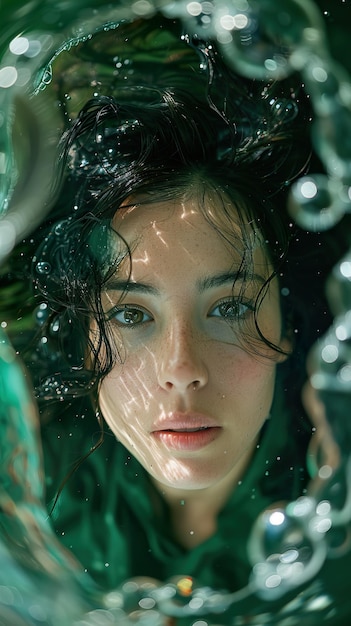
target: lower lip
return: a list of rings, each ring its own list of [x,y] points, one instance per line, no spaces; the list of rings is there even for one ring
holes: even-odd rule
[[[216,439],[220,435],[221,428],[217,427],[213,427],[205,429],[191,432],[187,431],[154,431],[153,436],[168,447],[178,450],[191,451],[196,451],[208,445]]]

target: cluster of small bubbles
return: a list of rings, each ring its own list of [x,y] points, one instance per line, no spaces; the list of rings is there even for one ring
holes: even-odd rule
[[[302,584],[304,580],[308,580],[318,571],[325,558],[327,549],[324,535],[330,527],[326,522],[326,508],[322,506],[316,514],[314,501],[304,496],[295,502],[289,504],[286,510],[280,509],[266,511],[257,519],[255,531],[251,539],[249,547],[251,558],[254,564],[252,572],[252,584],[262,598],[269,599],[277,598],[293,587]]]
[[[228,59],[237,67],[244,69],[246,74],[260,78],[268,75],[276,77],[284,76],[291,71],[289,51],[265,43],[265,15],[255,16],[252,4],[246,0],[232,0],[229,10],[225,4],[210,2],[174,2],[170,4],[177,17],[184,14],[192,32],[209,34],[212,28]],[[162,588],[156,583],[127,582],[121,591],[106,596],[106,605],[110,609],[91,611],[76,626],[102,626],[114,623],[124,626],[134,623],[156,626],[167,623],[155,609],[157,597],[167,601],[172,600],[171,611],[186,615],[179,606],[179,597],[191,599],[183,608],[190,612],[201,609],[207,601],[201,597],[194,597],[195,583],[190,577],[183,577],[179,580],[171,582]],[[346,209],[342,193],[334,195],[335,189],[310,180],[301,182],[297,201],[299,215],[307,214],[307,218],[296,215],[297,221],[312,230],[320,230],[336,223]],[[266,590],[280,588],[283,582],[294,577],[303,570],[305,564],[301,558],[302,551],[296,545],[304,539],[303,534],[294,527],[290,533],[288,547],[284,543],[282,549],[268,555],[266,570],[258,564],[257,573],[264,571]],[[21,35],[11,42],[10,51],[15,55],[36,56],[40,51],[40,46]],[[328,530],[330,503],[320,502],[316,509],[317,521],[310,528],[321,536]],[[290,101],[275,101],[273,105],[278,119],[284,122],[293,119],[297,112],[297,104]],[[25,75],[20,79],[20,69],[10,65],[0,70],[0,87],[8,88],[25,79]],[[328,342],[322,349],[322,361],[328,366],[337,363],[340,356],[339,345]],[[267,530],[284,529],[289,517],[282,511],[275,511],[268,516]],[[311,501],[306,498],[290,510],[296,518],[308,518],[314,513]],[[130,5],[133,13],[139,16],[147,16],[153,12],[152,3],[145,0],[137,0]],[[291,2],[283,0],[278,8],[275,2],[267,2],[266,5],[276,11],[279,25],[289,14]],[[308,79],[324,86],[327,82],[328,74],[321,64],[311,69]],[[54,391],[61,396],[68,393],[69,387],[49,378],[46,382],[46,391]],[[135,593],[137,601],[132,611],[128,613],[122,610],[125,596],[129,598]],[[51,272],[50,263],[40,260],[36,266],[36,273],[45,275]],[[47,305],[43,302],[36,311],[38,323],[42,325],[47,315]],[[351,366],[345,362],[339,372],[341,379],[349,382],[351,378]],[[348,337],[344,324],[340,323],[335,332],[338,341],[345,341]],[[52,79],[52,71],[49,65],[42,78],[42,86],[49,84]],[[55,334],[59,331],[60,325],[58,317],[50,326],[50,333]],[[304,25],[315,26],[307,7]],[[341,273],[346,280],[350,280],[349,266],[345,263]],[[193,622],[192,626],[208,626],[206,621],[199,619]],[[40,616],[33,604],[33,617],[44,620],[47,616]],[[61,235],[60,225],[56,225],[55,234]],[[282,295],[288,295],[288,289],[283,287],[281,291]],[[304,555],[312,556],[309,545]],[[285,24],[288,35],[292,24]],[[336,196],[339,204],[332,205]],[[71,97],[65,93],[66,101]]]
[[[260,5],[246,0],[235,0],[231,5],[229,11],[226,5],[219,6],[213,17],[216,29],[216,36],[224,55],[229,63],[246,76],[259,79],[274,78],[284,78],[294,71],[294,53],[296,48],[302,48],[304,44],[303,34],[308,28],[317,27],[321,24],[319,13],[308,3],[303,7],[287,0],[277,6],[271,1]]]
[[[349,386],[351,379],[351,312],[349,311],[344,315],[336,319],[334,324],[313,352],[313,356],[315,364],[315,371],[311,378],[311,381],[314,387],[319,390],[334,390],[343,391],[349,393]]]
[[[37,397],[44,399],[53,399],[55,396],[59,401],[63,401],[69,394],[71,397],[74,386],[74,382],[62,382],[55,376],[49,376],[41,383],[40,388],[38,385]]]
[[[199,2],[195,1],[182,0],[178,2],[171,2],[162,9],[164,16],[170,18],[181,18],[185,24],[185,28],[194,35],[201,37],[210,38],[215,35],[215,29],[213,21],[216,8],[216,3],[204,0]]]
[[[39,38],[35,39],[30,39],[22,35],[16,37],[10,42],[9,47],[10,52],[17,56],[23,56],[30,59],[38,56],[44,51],[48,50],[52,44],[53,40],[51,36],[45,35]]]
[[[327,287],[329,304],[331,309],[334,313],[339,315],[345,313],[351,309],[351,252],[349,251],[333,269],[332,274],[329,279]]]
[[[320,178],[317,184],[319,196],[329,196],[326,206],[315,202],[313,209],[315,215],[311,219],[310,208],[303,198],[295,198],[296,210],[296,218],[299,224],[308,229],[323,230],[332,226],[340,220],[344,214],[351,211],[351,204],[348,196],[347,189],[351,179],[351,133],[350,110],[350,89],[349,78],[343,70],[332,61],[327,53],[315,55],[301,55],[301,68],[316,116],[312,130],[312,138],[315,150],[324,164],[330,180]],[[298,205],[301,200],[301,205],[299,210]],[[321,214],[318,219],[318,209]]]

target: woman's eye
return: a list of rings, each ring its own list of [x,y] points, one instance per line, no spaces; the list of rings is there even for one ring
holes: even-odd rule
[[[235,321],[243,318],[245,314],[249,311],[253,311],[254,307],[249,304],[246,304],[239,300],[232,299],[220,302],[213,307],[209,313],[209,317],[219,317],[231,321]]]
[[[151,315],[141,308],[126,305],[126,306],[115,309],[110,315],[110,319],[114,319],[119,325],[126,326],[133,326],[143,324],[152,320]]]

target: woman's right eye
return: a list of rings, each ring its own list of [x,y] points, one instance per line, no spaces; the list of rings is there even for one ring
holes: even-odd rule
[[[144,309],[140,307],[126,305],[122,307],[117,307],[112,311],[110,312],[109,317],[110,320],[114,320],[121,326],[126,326],[131,327],[147,323],[153,319],[151,315]]]

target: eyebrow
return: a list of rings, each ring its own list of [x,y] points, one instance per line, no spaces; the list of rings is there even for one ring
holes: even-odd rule
[[[138,282],[134,282],[130,280],[123,280],[111,278],[111,279],[107,281],[104,287],[104,291],[115,291],[139,293],[144,294],[155,295],[159,295],[159,290],[155,287],[148,283]]]
[[[135,282],[128,280],[123,280],[111,278],[105,285],[105,291],[115,291],[153,295],[155,296],[160,295],[160,290],[151,284],[142,282]],[[226,272],[211,276],[207,276],[197,281],[196,286],[199,293],[203,293],[207,290],[220,287],[229,284],[233,285],[238,280],[244,281],[246,277],[244,272],[241,271],[237,272]],[[255,273],[250,274],[250,280],[264,284],[266,280],[263,276]]]
[[[233,285],[236,281],[240,281],[244,282],[247,278],[246,273],[242,271],[236,272],[226,272],[222,273],[212,276],[205,277],[197,282],[197,286],[200,293],[210,289],[223,286],[229,284]],[[264,284],[266,279],[258,274],[254,273],[250,275],[250,280],[258,282]]]

